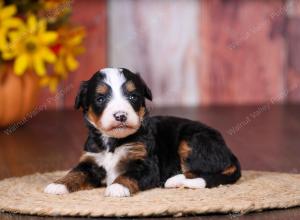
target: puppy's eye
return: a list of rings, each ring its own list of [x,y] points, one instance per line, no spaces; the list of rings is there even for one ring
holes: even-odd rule
[[[135,94],[131,94],[131,96],[130,94],[128,98],[129,100],[134,102],[138,100],[138,96]]]
[[[97,97],[96,100],[97,102],[101,104],[102,103],[105,101],[105,96],[101,95]]]

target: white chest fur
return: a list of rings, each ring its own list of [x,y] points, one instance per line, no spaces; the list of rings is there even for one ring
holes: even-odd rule
[[[86,153],[86,156],[90,156],[94,158],[98,166],[103,167],[106,171],[106,184],[108,185],[112,184],[115,179],[120,175],[122,174],[118,166],[120,162],[120,160],[127,156],[128,151],[128,148],[125,146],[121,146],[123,147],[118,147],[113,153],[108,151],[97,153]]]

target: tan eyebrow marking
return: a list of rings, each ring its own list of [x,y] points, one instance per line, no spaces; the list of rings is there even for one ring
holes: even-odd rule
[[[137,89],[136,88],[135,84],[131,81],[127,81],[129,82],[126,82],[125,86],[128,92],[132,92]]]
[[[102,94],[104,94],[108,92],[108,88],[107,85],[103,84],[99,85],[98,85],[96,89],[96,92]]]

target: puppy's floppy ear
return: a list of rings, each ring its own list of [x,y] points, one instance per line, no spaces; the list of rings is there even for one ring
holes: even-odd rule
[[[86,110],[87,108],[87,95],[88,85],[88,81],[82,81],[77,95],[75,101],[75,106],[74,104],[75,109],[79,109],[81,106],[83,110]]]
[[[150,89],[142,78],[139,73],[135,74],[137,75],[141,83],[142,89],[143,89],[144,97],[151,101],[152,101],[152,93]]]

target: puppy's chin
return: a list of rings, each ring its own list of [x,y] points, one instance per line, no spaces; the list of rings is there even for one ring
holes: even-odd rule
[[[139,123],[135,125],[121,124],[113,124],[106,128],[106,127],[101,126],[101,123],[90,123],[101,133],[105,135],[106,136],[121,139],[119,138],[124,138],[133,134],[140,128],[141,124],[142,123]]]
[[[138,129],[140,127],[133,127],[122,126],[118,127],[114,127],[108,130],[103,130],[102,128],[102,133],[107,136],[120,139],[120,138],[124,138],[135,133]]]

